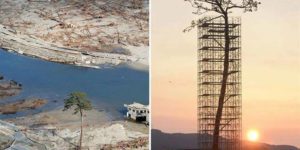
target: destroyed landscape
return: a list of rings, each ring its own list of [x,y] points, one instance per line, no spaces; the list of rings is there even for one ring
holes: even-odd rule
[[[116,65],[124,63],[130,64],[144,68],[148,66],[149,39],[148,36],[148,13],[148,1],[144,0],[87,0],[83,1],[79,0],[59,0],[45,1],[41,0],[37,1],[33,0],[2,0],[0,3],[0,43],[1,47],[11,51],[40,58],[51,61],[85,66],[96,67],[102,64],[107,64]]]
[[[148,149],[149,142],[148,137],[149,129],[146,124],[135,122],[124,117],[126,113],[123,104],[128,104],[134,101],[148,105],[149,90],[148,59],[149,45],[148,28],[149,4],[148,0],[23,0],[0,0],[0,7],[0,134],[0,148],[9,150],[18,149],[26,150],[61,149],[102,149],[106,150],[115,149]],[[83,116],[75,115],[73,107],[69,110],[64,109],[65,101],[68,95],[76,91],[81,91],[86,94],[91,103],[91,109],[84,111]],[[81,138],[82,133],[82,145],[80,144]],[[82,124],[83,130],[80,129]]]
[[[57,149],[61,148],[66,149],[72,149],[76,148],[80,131],[79,133],[80,123],[80,118],[76,116],[70,111],[64,112],[60,109],[39,113],[34,115],[5,119],[4,121],[0,119],[0,149],[34,149],[38,150],[47,149]],[[84,136],[85,136],[83,148],[96,149],[147,149],[148,143],[148,128],[143,124],[138,124],[133,122],[120,120],[116,121],[111,121],[106,112],[93,109],[85,114],[85,118],[86,124],[84,124],[85,129]],[[0,114],[13,114],[27,110],[35,109],[41,107],[47,103],[47,100],[37,99],[32,100],[24,100],[12,103],[5,104],[0,106]],[[6,97],[15,96],[22,90],[22,86],[14,81],[6,81],[1,75],[0,90],[1,101]]]

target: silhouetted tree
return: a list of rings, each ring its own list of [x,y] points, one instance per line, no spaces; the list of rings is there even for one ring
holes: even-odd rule
[[[81,128],[79,144],[79,150],[81,150],[82,146],[83,128],[83,111],[86,110],[91,110],[92,108],[91,103],[87,98],[85,93],[81,92],[74,92],[70,94],[67,99],[65,99],[64,103],[65,103],[64,107],[64,111],[68,110],[69,109],[74,108],[74,114],[78,114],[79,112],[81,119]]]
[[[226,91],[226,87],[228,75],[229,65],[229,51],[230,47],[229,24],[229,14],[232,13],[232,10],[237,9],[243,9],[245,13],[246,12],[251,12],[257,10],[257,6],[261,3],[255,0],[184,0],[188,2],[192,5],[192,7],[196,8],[196,12],[192,12],[197,15],[202,15],[209,12],[210,12],[217,15],[211,19],[204,18],[196,21],[192,21],[191,25],[187,28],[183,32],[189,31],[193,28],[200,24],[220,18],[223,18],[225,27],[224,28],[224,37],[225,41],[224,52],[224,60],[222,77],[222,81],[219,98],[218,102],[218,106],[216,115],[214,131],[213,136],[213,144],[212,149],[215,150],[219,150],[219,139],[220,123],[221,121],[224,102]]]

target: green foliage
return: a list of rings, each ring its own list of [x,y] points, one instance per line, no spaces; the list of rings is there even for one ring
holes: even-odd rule
[[[63,111],[65,111],[71,108],[74,108],[74,114],[76,114],[81,111],[84,110],[91,110],[92,108],[91,102],[88,99],[85,93],[81,92],[74,92],[70,94],[67,99],[66,98],[64,102],[65,104]]]

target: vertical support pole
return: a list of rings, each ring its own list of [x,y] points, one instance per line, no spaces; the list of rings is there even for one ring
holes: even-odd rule
[[[225,27],[223,18],[211,20],[212,17],[206,17],[209,21],[198,25],[198,66],[197,70],[198,76],[197,81],[198,91],[198,107],[197,111],[198,115],[198,145],[201,150],[211,150],[213,141],[212,137],[214,130],[215,122],[219,99],[222,80],[222,75],[224,68],[224,57],[225,53],[224,49],[225,45],[224,32]],[[228,17],[229,25],[229,30],[230,44],[228,73],[225,98],[223,105],[222,116],[219,129],[219,149],[224,150],[242,150],[241,135],[241,90],[241,24],[239,16],[235,18],[231,17]]]

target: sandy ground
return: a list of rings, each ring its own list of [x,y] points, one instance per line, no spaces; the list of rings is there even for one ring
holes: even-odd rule
[[[78,143],[80,132],[80,116],[72,114],[72,111],[63,111],[60,109],[41,113],[35,115],[10,119],[0,122],[0,132],[3,136],[0,138],[0,142],[5,143],[12,146],[12,148],[25,147],[28,149],[54,149],[58,148],[63,149],[73,149]],[[84,120],[84,132],[83,145],[84,149],[148,149],[148,138],[149,128],[143,124],[136,123],[131,121],[111,121],[106,112],[94,110],[92,110],[85,113]],[[12,140],[18,141],[11,145]]]
[[[58,109],[56,110],[55,110],[44,112],[29,116],[7,119],[6,121],[13,123],[16,125],[37,128],[45,126],[53,126],[58,129],[62,129],[67,128],[71,130],[77,130],[80,126],[80,116],[78,115],[74,115],[72,110],[63,111],[62,109]],[[137,123],[133,121],[128,120],[114,121],[112,119],[108,113],[104,111],[93,109],[94,110],[86,111],[84,113],[84,122],[83,124],[85,128],[94,127],[98,127],[109,126],[113,124],[121,124],[128,129],[134,131],[138,131],[142,133],[148,134],[148,127],[145,125],[141,123]]]
[[[57,109],[59,110],[55,110],[44,112],[29,116],[21,117],[6,120],[17,125],[30,127],[37,128],[45,126],[53,126],[58,129],[62,129],[66,128],[73,129],[78,129],[80,126],[80,117],[79,115],[75,115],[74,116],[73,111],[69,110],[68,111],[64,111],[61,109]],[[111,120],[106,112],[93,109],[94,110],[84,112],[84,126],[87,127],[99,127],[110,124]]]

